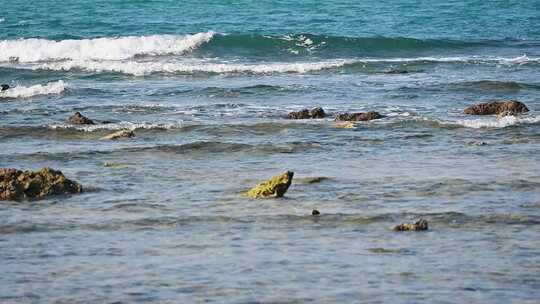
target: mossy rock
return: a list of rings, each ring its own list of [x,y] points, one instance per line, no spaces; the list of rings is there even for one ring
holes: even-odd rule
[[[82,186],[76,182],[68,179],[59,171],[46,167],[38,171],[24,171],[8,168],[0,168],[0,200],[40,199],[50,195],[54,195],[80,193],[83,191]]]
[[[248,197],[257,199],[260,198],[264,198],[281,197],[285,194],[292,182],[294,172],[287,171],[279,175],[273,176],[270,180],[260,183],[246,193]]]

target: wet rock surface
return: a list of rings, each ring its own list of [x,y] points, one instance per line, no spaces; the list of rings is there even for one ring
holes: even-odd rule
[[[105,136],[100,139],[103,140],[113,140],[126,139],[131,138],[135,136],[135,134],[133,131],[129,130],[120,130],[122,131],[118,131]]]
[[[326,114],[323,108],[319,107],[317,107],[310,110],[308,109],[304,109],[300,111],[294,112],[289,113],[288,116],[289,119],[318,119],[326,117]]]
[[[421,219],[413,223],[404,223],[397,225],[392,228],[395,231],[419,231],[428,230],[428,223],[425,219]]]
[[[260,183],[253,188],[247,192],[247,196],[251,198],[260,198],[281,197],[285,194],[292,182],[294,172],[286,171],[279,175],[274,176],[267,181]]]
[[[0,87],[0,91],[4,91],[9,89],[10,87],[9,85],[5,84],[1,84]]]
[[[95,124],[94,121],[81,114],[80,112],[76,112],[75,114],[68,118],[67,122],[71,124],[78,125],[93,125]]]
[[[510,100],[508,101],[493,101],[481,103],[468,107],[464,109],[464,114],[475,115],[516,115],[528,112],[529,110],[526,105],[518,101],[514,100]]]
[[[0,168],[0,200],[10,200],[33,199],[37,199],[52,195],[73,194],[80,193],[84,190],[80,184],[65,177],[61,171],[45,167],[38,171],[25,171],[9,168]]]
[[[370,112],[349,113],[340,113],[336,115],[335,120],[338,121],[369,121],[371,120],[383,118],[383,117],[380,113],[373,111],[368,111]]]

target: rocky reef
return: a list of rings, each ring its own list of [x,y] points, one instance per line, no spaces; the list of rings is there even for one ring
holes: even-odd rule
[[[383,118],[383,117],[380,113],[373,111],[368,111],[370,112],[349,113],[340,113],[336,115],[335,120],[338,121],[369,121],[371,120]]]
[[[512,115],[516,115],[524,113],[529,111],[526,105],[521,102],[514,100],[507,101],[493,101],[481,103],[471,106],[464,109],[464,114],[475,115],[497,115],[501,116]]]
[[[84,190],[80,184],[65,177],[62,172],[46,167],[38,171],[25,171],[9,168],[0,168],[0,200],[40,199],[52,195],[73,194],[80,193]]]
[[[281,197],[285,194],[292,182],[294,172],[286,171],[281,174],[274,176],[267,181],[260,183],[246,193],[248,197],[253,198],[262,198]]]
[[[425,219],[421,219],[413,223],[404,223],[397,225],[392,228],[395,231],[419,231],[428,230],[428,223]]]
[[[289,113],[288,116],[289,119],[318,119],[326,117],[326,114],[323,108],[319,107],[317,107],[310,110],[308,109],[304,109],[300,111],[294,112]]]

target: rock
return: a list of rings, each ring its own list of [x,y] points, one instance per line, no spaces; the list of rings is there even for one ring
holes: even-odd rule
[[[86,125],[90,124],[91,125],[96,124],[92,120],[86,117],[79,112],[76,112],[75,114],[68,118],[67,122],[71,124],[78,125]]]
[[[383,118],[383,117],[380,113],[372,111],[368,112],[352,113],[340,113],[336,115],[335,120],[338,121],[369,121],[371,120]]]
[[[0,168],[0,200],[13,200],[26,199],[30,198],[35,199],[42,198],[51,195],[55,195],[81,193],[83,189],[81,185],[73,181],[66,178],[61,171],[57,171],[47,167],[37,171],[23,171],[15,169],[5,168]]]
[[[317,107],[310,110],[306,109],[296,112],[292,112],[288,114],[288,118],[291,119],[313,119],[324,118],[326,115],[322,107]]]
[[[318,209],[313,209],[312,212],[312,216],[319,216],[320,215],[320,211],[316,210]]]
[[[356,127],[356,123],[354,122],[337,122],[339,123],[335,123],[335,127],[338,128],[351,129]]]
[[[319,183],[328,179],[330,178],[326,177],[318,176],[320,177],[312,177],[298,178],[297,177],[296,182],[303,184],[312,184]]]
[[[464,114],[475,115],[498,115],[504,113],[507,115],[515,115],[523,113],[530,111],[526,106],[526,105],[518,101],[512,100],[508,101],[492,101],[478,104],[468,107],[464,109]]]
[[[410,73],[409,71],[405,70],[391,70],[384,72],[387,74],[406,74]]]
[[[470,141],[466,144],[476,146],[486,146],[487,144],[487,142],[481,141]]]
[[[425,219],[421,219],[413,223],[404,223],[394,226],[393,229],[395,231],[417,231],[428,230],[428,223]]]
[[[10,87],[9,85],[5,84],[1,84],[0,87],[0,91],[4,91],[9,89]]]
[[[282,197],[288,189],[292,182],[294,172],[287,171],[279,175],[274,176],[270,180],[260,183],[246,193],[250,198],[261,198],[278,197]]]
[[[116,132],[115,132],[105,136],[100,139],[103,140],[115,140],[122,139],[131,138],[135,136],[134,132],[129,130],[121,130]]]

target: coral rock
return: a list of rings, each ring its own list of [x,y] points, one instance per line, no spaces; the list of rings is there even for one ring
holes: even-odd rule
[[[88,124],[93,125],[94,123],[92,120],[86,117],[79,112],[76,112],[75,114],[68,118],[67,122],[71,124],[80,125],[86,125]]]
[[[414,223],[404,223],[394,226],[393,229],[395,231],[417,231],[428,230],[428,223],[425,219],[421,219]]]
[[[372,111],[368,112],[362,113],[364,112],[356,113],[341,113],[337,115],[336,114],[335,120],[338,121],[369,121],[371,120],[383,118],[383,117],[380,113]]]
[[[45,167],[38,171],[23,171],[15,169],[5,168],[0,168],[0,200],[16,200],[30,198],[42,198],[46,196],[53,195],[82,193],[82,186],[76,182],[68,179],[61,172]]]
[[[272,177],[270,180],[260,183],[246,193],[250,198],[261,198],[278,197],[282,197],[288,189],[292,182],[293,177],[294,173],[290,171],[287,171],[279,175]]]
[[[504,115],[515,115],[523,113],[530,111],[526,106],[526,105],[518,101],[511,100],[509,101],[493,101],[489,102],[481,103],[468,107],[464,110],[464,114],[475,115],[499,115],[505,113]]]

